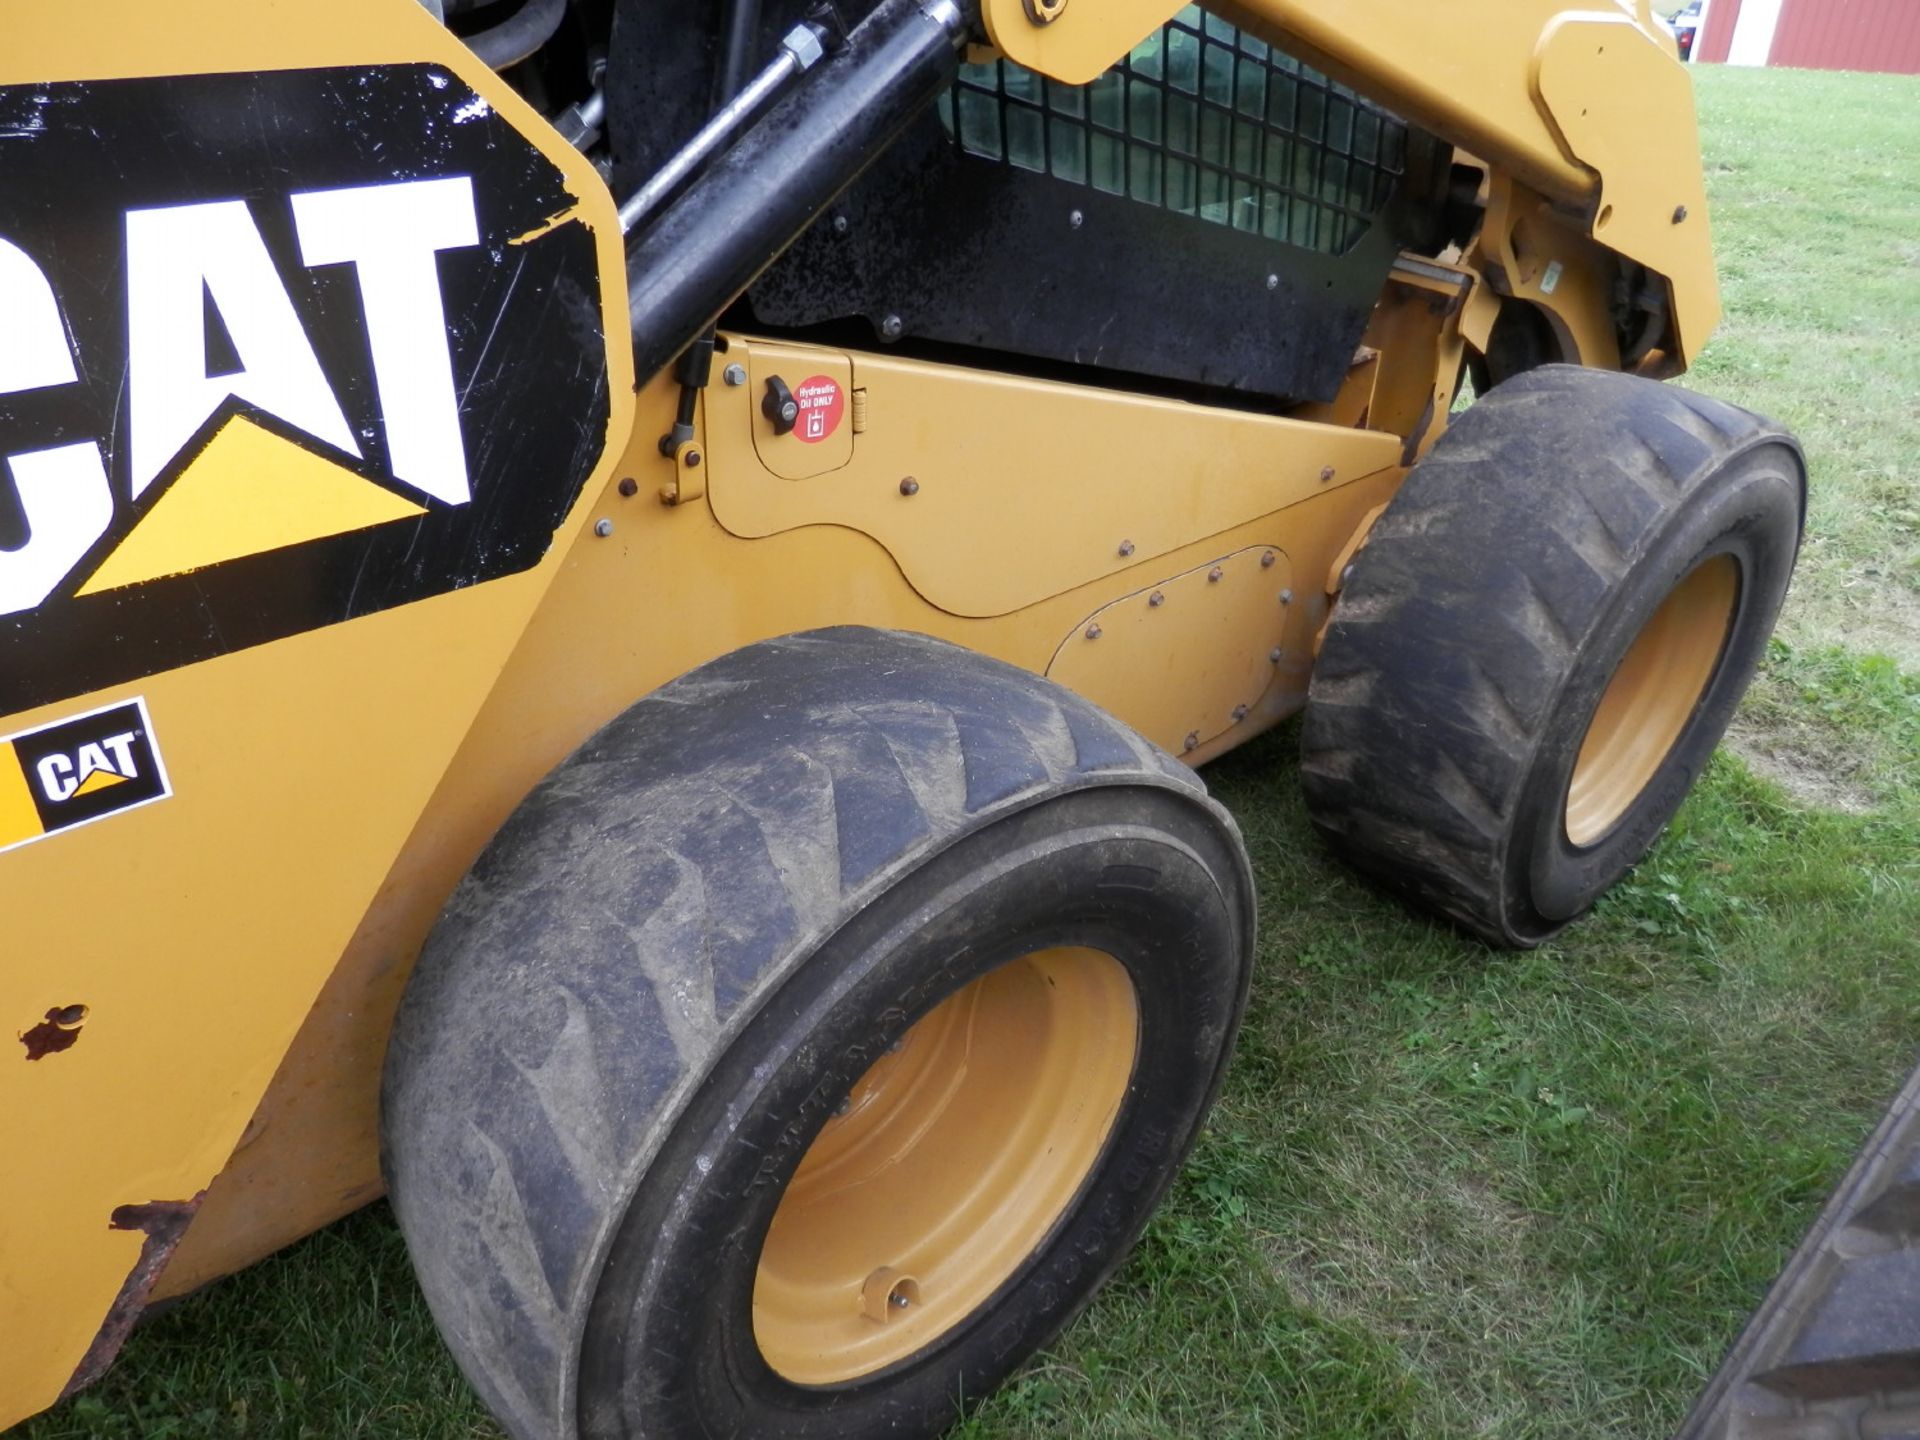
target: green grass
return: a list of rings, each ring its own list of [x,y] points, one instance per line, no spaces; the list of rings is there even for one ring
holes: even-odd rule
[[[1237,1061],[1195,1159],[1132,1261],[1061,1344],[962,1426],[967,1440],[1055,1437],[1657,1436],[1672,1429],[1913,1060],[1920,1006],[1920,181],[1920,80],[1708,69],[1697,72],[1728,310],[1727,325],[1687,383],[1771,413],[1801,433],[1814,465],[1812,527],[1792,605],[1731,753],[1723,751],[1656,852],[1587,921],[1536,953],[1495,954],[1382,900],[1318,849],[1295,792],[1291,727],[1218,763],[1207,777],[1242,822],[1262,882],[1261,965]],[[377,1206],[151,1322],[103,1384],[22,1430],[28,1438],[173,1436],[460,1437],[497,1435],[440,1350],[387,1211]]]

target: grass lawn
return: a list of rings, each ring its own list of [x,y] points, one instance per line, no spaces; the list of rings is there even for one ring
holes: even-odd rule
[[[1536,953],[1495,954],[1408,914],[1354,880],[1316,846],[1293,783],[1293,726],[1213,766],[1207,777],[1242,822],[1261,877],[1261,966],[1236,1064],[1198,1155],[1131,1263],[1057,1348],[966,1423],[965,1437],[1658,1436],[1671,1430],[1911,1064],[1920,1030],[1920,244],[1920,79],[1706,69],[1697,74],[1729,319],[1687,384],[1771,413],[1799,432],[1814,463],[1811,531],[1781,639],[1728,747],[1651,858],[1586,922]],[[108,1380],[18,1432],[27,1440],[77,1436],[497,1436],[440,1348],[388,1213],[376,1206],[143,1327]]]

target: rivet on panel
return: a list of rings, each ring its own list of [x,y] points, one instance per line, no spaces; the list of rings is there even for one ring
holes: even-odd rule
[[[1208,578],[1210,583],[1217,583],[1223,579],[1224,573],[1223,568],[1216,566],[1209,571]]]
[[[610,519],[603,518],[596,521],[594,528],[595,535],[601,538],[610,537],[614,532],[614,525]]]
[[[883,340],[890,342],[899,340],[904,335],[904,321],[896,314],[890,314],[883,319],[880,326],[880,334]]]
[[[1240,704],[1235,707],[1232,713],[1232,719],[1236,722],[1244,720],[1249,712],[1249,707],[1245,704]]]
[[[636,495],[639,487],[637,480],[631,477],[626,477],[619,482],[618,493],[624,498],[631,498]]]
[[[1275,552],[1270,550],[1263,553],[1261,560],[1261,564],[1262,568],[1271,568],[1276,562],[1277,557]]]
[[[913,477],[906,477],[899,483],[899,490],[902,495],[910,497],[917,494],[920,488],[919,482]]]
[[[1085,636],[1089,641],[1099,639],[1103,633],[1102,627],[1098,623],[1093,623],[1086,628]]]
[[[1322,483],[1330,482],[1335,478],[1336,472],[1334,466],[1325,466],[1320,473],[1320,479]]]
[[[1131,557],[1135,552],[1135,543],[1129,539],[1121,541],[1117,553],[1122,558]]]
[[[698,450],[690,448],[684,452],[683,463],[687,469],[698,469],[703,462],[703,456]]]
[[[1270,291],[1276,291],[1279,287],[1280,280],[1278,274],[1270,273],[1267,278],[1266,283],[1266,288]]]
[[[1165,603],[1165,597],[1163,592],[1155,591],[1149,597],[1148,603],[1150,607],[1157,608],[1161,606]]]
[[[1278,664],[1283,657],[1283,652],[1281,647],[1276,646],[1271,649],[1268,656],[1270,663]]]
[[[1070,227],[1076,230],[1082,228],[1084,221],[1084,215],[1082,211],[1075,209],[1070,214]]]
[[[1199,737],[1197,731],[1188,733],[1184,740],[1184,750],[1189,752],[1197,748],[1199,743]]]
[[[1293,598],[1293,593],[1291,589],[1283,589],[1279,595],[1279,600],[1282,605],[1291,605]]]

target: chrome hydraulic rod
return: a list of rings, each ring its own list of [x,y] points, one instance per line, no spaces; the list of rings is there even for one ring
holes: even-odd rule
[[[619,212],[623,233],[629,233],[693,173],[732,141],[773,97],[779,94],[797,77],[816,66],[826,53],[821,29],[811,23],[801,23],[782,39],[779,56],[727,103],[642,188],[622,204]]]

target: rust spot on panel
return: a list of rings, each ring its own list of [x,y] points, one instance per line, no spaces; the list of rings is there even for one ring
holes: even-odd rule
[[[61,1394],[62,1399],[97,1381],[110,1367],[143,1310],[154,1285],[207,1193],[203,1190],[188,1200],[158,1201],[118,1206],[109,1217],[109,1229],[142,1232],[145,1236],[140,1255],[108,1311],[97,1334]]]
[[[74,1004],[48,1009],[44,1020],[18,1036],[26,1049],[26,1060],[33,1061],[67,1050],[76,1043],[88,1012],[86,1005]]]

